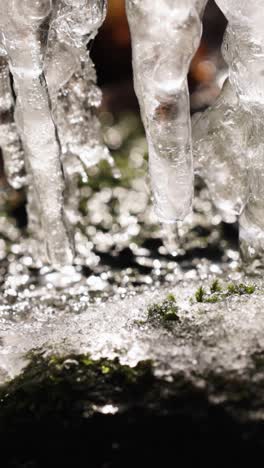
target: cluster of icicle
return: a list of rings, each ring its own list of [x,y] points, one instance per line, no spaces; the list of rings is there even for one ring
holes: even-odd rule
[[[208,0],[126,0],[127,12],[132,40],[135,89],[139,100],[149,148],[149,164],[156,211],[161,221],[172,223],[185,218],[191,212],[193,193],[193,165],[207,183],[215,205],[227,221],[235,216],[239,218],[241,246],[246,262],[264,258],[264,173],[262,108],[264,99],[263,77],[264,73],[264,0],[216,0],[228,21],[223,47],[223,54],[229,69],[229,75],[215,104],[203,113],[195,115],[191,124],[187,75],[191,61],[199,46],[202,32],[202,16]],[[72,197],[74,192],[73,176],[108,155],[101,141],[99,125],[95,111],[101,100],[100,92],[96,86],[96,75],[86,46],[95,36],[105,17],[107,0],[0,0],[1,59],[0,68],[0,140],[6,172],[11,184],[17,188],[26,183],[28,187],[29,228],[39,240],[45,239],[48,258],[55,265],[71,263],[73,254],[64,208],[67,204],[67,196]]]
[[[193,192],[193,164],[208,186],[214,203],[225,221],[238,217],[240,227],[240,243],[244,260],[255,267],[264,262],[264,131],[263,116],[264,92],[264,28],[264,0],[215,0],[228,21],[222,49],[224,58],[229,68],[229,73],[220,95],[214,106],[203,113],[195,115],[191,126],[187,77],[190,63],[199,46],[202,32],[202,16],[208,0],[127,0],[128,17],[132,34],[135,87],[139,99],[149,145],[150,171],[157,213],[166,223],[184,219],[191,209]]]
[[[28,188],[28,207],[29,229],[37,247],[45,244],[47,259],[55,266],[72,264],[74,251],[67,213],[67,198],[74,197],[76,174],[82,174],[86,168],[107,156],[107,151],[101,140],[99,122],[96,116],[96,110],[101,103],[101,93],[96,84],[96,74],[87,47],[94,38],[105,17],[107,4],[102,0],[0,0],[0,128],[0,143],[4,160],[5,170],[10,183],[16,189],[26,184]]]

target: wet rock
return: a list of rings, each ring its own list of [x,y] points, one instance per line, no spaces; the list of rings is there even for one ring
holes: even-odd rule
[[[0,430],[3,447],[1,457],[6,466],[40,467],[44,466],[117,467],[169,465],[172,455],[177,462],[195,462],[212,463],[211,452],[215,453],[214,465],[218,466],[227,459],[231,462],[249,461],[254,454],[261,454],[263,449],[264,374],[263,290],[260,282],[245,278],[243,283],[220,280],[184,281],[172,288],[163,288],[125,297],[116,296],[105,301],[93,299],[81,300],[79,286],[72,287],[65,299],[65,292],[57,293],[56,301],[51,298],[31,300],[31,307],[27,309],[20,298],[15,305],[1,309],[1,384]],[[166,316],[172,312],[177,319],[167,321]]]

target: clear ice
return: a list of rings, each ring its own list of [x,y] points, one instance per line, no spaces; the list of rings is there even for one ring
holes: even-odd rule
[[[26,183],[28,187],[28,206],[29,228],[38,247],[45,241],[46,249],[46,256],[54,266],[72,264],[74,251],[66,217],[67,207],[67,200],[71,202],[76,172],[82,177],[86,167],[107,156],[107,151],[103,146],[100,135],[98,122],[95,111],[101,101],[101,94],[96,85],[96,75],[86,46],[95,36],[104,19],[106,11],[106,2],[101,0],[15,0],[11,2],[0,0],[1,60],[0,76],[1,88],[0,140],[7,176],[14,189]],[[24,175],[24,168],[26,172],[26,181]],[[12,77],[12,85],[10,79],[10,72]]]
[[[169,223],[184,219],[191,210],[193,194],[193,173],[191,128],[187,76],[192,58],[199,47],[202,31],[201,15],[206,4],[206,0],[181,0],[176,2],[169,0],[126,0],[127,11],[132,40],[135,89],[140,103],[142,116],[145,126],[149,149],[149,163],[151,179],[157,214],[162,221]]]
[[[237,0],[218,0],[217,3],[227,18],[228,22],[222,49],[224,58],[229,68],[229,73],[221,94],[214,106],[203,113],[194,117],[193,122],[194,153],[198,169],[209,187],[213,201],[226,221],[239,217],[241,250],[244,260],[254,269],[263,263],[264,253],[264,224],[263,220],[264,206],[264,181],[263,146],[262,142],[263,126],[262,120],[264,93],[263,79],[264,67],[264,34],[263,29],[264,5],[261,0],[256,0],[249,2]]]
[[[262,112],[264,89],[262,76],[264,69],[264,36],[263,31],[264,5],[262,1],[218,0],[218,5],[228,20],[228,24],[223,43],[223,56],[229,68],[228,77],[215,104],[204,112],[194,115],[192,132],[190,126],[189,97],[187,85],[187,75],[191,60],[199,45],[202,30],[201,19],[207,1],[189,0],[175,2],[168,0],[127,0],[127,9],[132,39],[135,86],[148,139],[150,172],[157,213],[161,221],[172,222],[184,219],[191,209],[193,185],[193,155],[195,168],[205,181],[210,191],[213,202],[226,222],[234,222],[239,216],[241,250],[245,261],[255,267],[261,265],[264,256],[263,177]]]

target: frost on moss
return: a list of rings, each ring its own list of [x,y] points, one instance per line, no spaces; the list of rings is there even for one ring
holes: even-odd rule
[[[179,321],[178,308],[174,294],[169,294],[163,302],[150,305],[148,309],[148,322],[153,324],[160,325],[169,326],[170,323]]]
[[[218,280],[214,280],[210,287],[208,291],[204,287],[200,286],[195,293],[195,298],[196,302],[203,303],[215,303],[235,295],[250,295],[254,293],[256,289],[254,285],[249,285],[241,283],[239,284],[234,283],[230,283],[223,287]]]
[[[196,301],[202,303],[200,302],[204,302],[204,298],[206,293],[205,292],[204,288],[202,287],[203,286],[199,287],[195,293],[195,297]]]
[[[227,295],[240,295],[249,294],[249,295],[254,293],[256,288],[255,287],[254,285],[247,285],[242,283],[238,284],[237,284],[232,283],[227,286]]]
[[[217,279],[213,281],[210,287],[210,291],[212,294],[221,292],[222,290],[222,288],[218,279]]]

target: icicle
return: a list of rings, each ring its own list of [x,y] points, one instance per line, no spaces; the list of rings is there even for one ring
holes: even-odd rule
[[[207,0],[181,0],[176,2],[171,0],[126,0],[127,12],[132,36],[134,75],[136,92],[140,103],[142,116],[145,126],[149,147],[149,162],[151,178],[157,213],[161,220],[167,222],[173,222],[184,219],[191,209],[193,190],[193,175],[189,99],[187,76],[191,60],[199,45],[202,31],[201,14]]]
[[[248,130],[247,147],[249,166],[249,181],[250,189],[248,201],[240,218],[240,235],[241,249],[244,260],[252,270],[258,267],[263,267],[264,253],[264,178],[263,137],[264,132],[263,119],[264,91],[263,79],[264,63],[264,32],[263,28],[264,4],[262,0],[254,0],[250,2],[235,0],[230,1],[224,0],[217,1],[229,21],[226,36],[226,58],[230,67],[230,81],[239,97],[240,103],[244,110],[244,115],[240,122],[241,127]]]
[[[109,156],[100,136],[100,126],[95,112],[101,102],[101,93],[96,86],[96,74],[86,46],[95,36],[105,17],[106,11],[106,0],[14,0],[10,2],[0,0],[1,54],[5,56],[0,69],[0,97],[4,102],[0,109],[0,117],[7,110],[12,117],[13,100],[9,82],[8,65],[12,74],[16,96],[15,125],[11,117],[8,129],[9,133],[5,138],[4,115],[0,121],[0,144],[5,160],[7,176],[17,188],[24,180],[19,178],[24,160],[27,173],[29,229],[36,242],[34,248],[40,256],[39,246],[45,241],[47,258],[55,267],[72,263],[73,251],[65,217],[66,211],[71,221],[78,202],[77,190],[78,176],[86,177],[85,168]],[[23,152],[16,131],[16,126],[22,142]],[[66,189],[66,201],[63,195]],[[64,173],[67,177],[65,186]]]
[[[68,1],[58,0],[53,9],[49,34],[47,51],[45,61],[45,73],[51,97],[53,115],[57,128],[62,150],[62,160],[66,179],[65,210],[72,225],[78,221],[78,183],[80,176],[84,181],[87,177],[86,169],[104,159],[109,158],[109,153],[102,140],[100,124],[97,117],[97,110],[101,103],[102,95],[96,84],[97,79],[95,69],[86,46],[93,40],[105,18],[106,12],[106,1],[98,0],[89,1],[85,0],[76,0]]]
[[[234,222],[239,214],[240,215],[246,204],[249,194],[249,187],[247,167],[248,167],[248,151],[247,147],[249,130],[245,116],[245,111],[240,104],[236,93],[229,80],[227,79],[220,96],[214,106],[201,113],[197,114],[193,117],[193,145],[195,169],[204,180],[209,188],[212,200],[226,222]]]
[[[68,1],[58,0],[54,9],[50,27],[48,45],[45,63],[45,73],[52,100],[53,113],[57,126],[64,155],[73,155],[79,158],[85,168],[97,163],[103,157],[107,157],[108,153],[102,142],[100,127],[95,110],[100,106],[102,97],[101,92],[96,85],[96,73],[93,64],[87,51],[87,45],[96,35],[105,18],[106,12],[106,1],[98,0],[91,1],[83,0],[76,0]]]
[[[198,169],[208,185],[214,202],[221,212],[225,220],[234,220],[234,215],[240,215],[240,233],[241,249],[245,262],[251,264],[252,269],[263,264],[264,256],[264,169],[263,146],[262,142],[264,129],[263,122],[264,89],[263,82],[264,58],[264,36],[263,27],[264,5],[262,0],[245,1],[237,0],[218,0],[217,3],[222,10],[228,20],[228,25],[225,35],[223,46],[223,54],[229,68],[229,77],[216,104],[204,113],[194,117],[193,121],[194,151]]]
[[[16,107],[16,121],[24,147],[26,160],[26,166],[37,202],[46,244],[47,256],[54,265],[72,263],[72,252],[63,214],[63,195],[64,185],[60,159],[60,149],[50,109],[49,97],[43,72],[43,47],[38,26],[47,18],[51,10],[51,0],[27,1],[14,0],[13,2],[0,2],[0,22],[3,39],[3,45],[7,53],[11,72],[13,76],[17,98]]]
[[[7,178],[11,186],[16,189],[20,189],[25,183],[24,161],[24,157],[21,143],[14,120],[14,102],[11,89],[9,68],[6,57],[0,57],[0,145],[4,161],[4,167]]]

